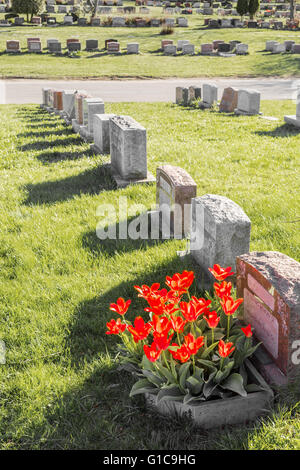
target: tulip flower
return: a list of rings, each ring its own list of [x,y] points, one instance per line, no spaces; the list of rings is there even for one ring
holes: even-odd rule
[[[215,283],[214,284],[215,291],[217,296],[221,299],[225,297],[227,297],[231,295],[232,283],[230,282],[223,281],[221,284]]]
[[[219,355],[223,358],[225,358],[229,356],[235,349],[232,342],[225,343],[223,340],[220,340],[218,346]]]
[[[122,298],[118,298],[117,303],[114,303],[110,304],[110,310],[114,311],[121,315],[124,315],[128,310],[130,303],[131,305],[131,300],[127,300],[125,303],[125,300]]]
[[[152,319],[152,323],[153,327],[155,333],[160,334],[164,334],[164,335],[168,334],[168,333],[171,328],[171,323],[170,321],[166,316],[160,317],[157,315],[153,315]]]
[[[173,335],[172,333],[169,337],[165,334],[158,334],[154,332],[153,335],[154,341],[153,341],[159,350],[166,350],[170,345],[171,340],[172,340]]]
[[[147,300],[150,298],[154,298],[167,295],[167,289],[160,289],[160,285],[159,283],[155,283],[150,287],[146,285],[142,285],[141,287],[137,286],[133,287],[139,292],[138,297],[141,297]]]
[[[191,355],[190,352],[186,346],[187,345],[182,345],[180,348],[176,343],[172,343],[171,347],[176,347],[177,345],[177,349],[175,351],[171,350],[169,350],[175,360],[178,360],[183,363],[188,361]]]
[[[134,321],[134,328],[131,324],[127,327],[128,331],[132,334],[134,340],[137,344],[138,341],[146,339],[149,334],[149,333],[152,328],[151,322],[145,323],[142,317],[138,316]]]
[[[112,319],[111,321],[106,324],[108,329],[109,330],[105,333],[108,335],[112,334],[116,335],[124,332],[126,328],[126,324],[122,322],[120,318],[119,318],[116,320]]]
[[[228,296],[221,299],[221,305],[224,312],[227,316],[230,316],[234,314],[237,309],[243,301],[243,298],[240,298],[235,301],[231,296]]]
[[[166,277],[166,283],[169,288],[173,291],[174,291],[180,295],[187,292],[187,291],[193,282],[194,280],[194,273],[191,271],[183,271],[182,274],[178,273],[174,274],[172,278],[169,276]]]
[[[221,265],[215,264],[214,263],[213,269],[211,268],[209,268],[209,270],[218,281],[222,281],[228,277],[234,274],[234,272],[231,272],[231,267],[223,268],[219,266]]]
[[[144,352],[149,361],[154,362],[156,362],[159,357],[161,353],[161,350],[156,347],[158,346],[154,343],[153,342],[150,348],[148,345],[144,345],[143,350],[144,348]]]
[[[183,332],[184,328],[185,324],[186,326],[187,321],[182,318],[183,317],[177,316],[179,317],[174,316],[172,317],[171,318],[171,324],[174,331],[179,333]]]
[[[241,328],[241,329],[247,338],[250,338],[251,337],[253,333],[252,332],[251,326],[249,323],[248,326],[244,327]]]
[[[220,320],[220,316],[219,318],[216,311],[211,311],[206,314],[205,315],[204,317],[209,327],[213,329],[217,327]]]
[[[196,338],[190,333],[184,337],[184,344],[188,350],[190,354],[191,355],[195,355],[198,351],[204,344],[204,336],[199,336],[201,337]]]

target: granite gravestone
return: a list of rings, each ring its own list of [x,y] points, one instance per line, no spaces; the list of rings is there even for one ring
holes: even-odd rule
[[[288,383],[300,378],[300,264],[286,255],[278,252],[254,252],[238,256],[236,263],[237,269],[237,296],[245,298],[241,310],[240,317],[246,324],[250,323],[254,330],[254,334],[258,340],[262,342],[263,348],[259,348],[255,356],[258,368],[268,381],[280,385]]]

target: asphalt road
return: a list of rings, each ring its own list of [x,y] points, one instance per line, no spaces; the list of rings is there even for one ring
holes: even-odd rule
[[[219,97],[220,99],[223,88],[230,86],[241,88],[254,89],[260,91],[262,99],[291,99],[295,98],[296,85],[300,86],[300,80],[286,79],[234,79],[230,78],[202,79],[188,79],[144,80],[128,80],[124,81],[118,80],[36,80],[24,80],[20,79],[12,80],[0,80],[0,104],[11,104],[40,103],[42,94],[40,90],[44,87],[54,87],[60,89],[76,89],[85,90],[93,96],[101,97],[105,102],[169,102],[175,100],[175,90],[176,86],[185,86],[196,85],[200,86],[203,83],[215,83],[219,88]]]

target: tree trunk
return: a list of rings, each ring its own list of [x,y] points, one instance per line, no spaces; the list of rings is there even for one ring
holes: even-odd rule
[[[294,20],[295,14],[295,0],[290,0],[290,20]]]
[[[94,5],[92,13],[92,17],[95,17],[97,13],[99,2],[101,0],[94,0]]]

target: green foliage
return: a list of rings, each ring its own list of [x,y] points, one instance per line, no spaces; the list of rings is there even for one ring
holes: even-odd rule
[[[237,3],[236,9],[239,15],[242,17],[248,13],[248,10],[249,0],[238,0]]]
[[[29,18],[30,15],[30,19],[35,15],[40,14],[44,7],[44,0],[12,0],[12,9],[14,13],[21,14],[26,14],[27,16],[27,22]]]
[[[252,20],[258,11],[260,7],[260,0],[249,0],[248,11],[250,16],[250,20],[251,18]]]

